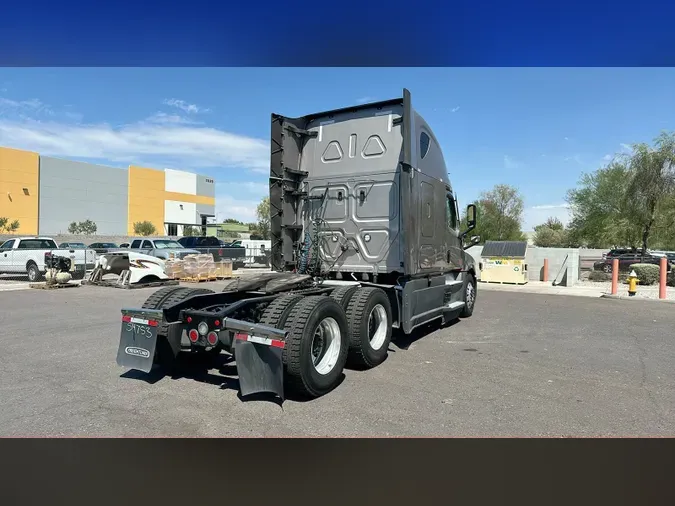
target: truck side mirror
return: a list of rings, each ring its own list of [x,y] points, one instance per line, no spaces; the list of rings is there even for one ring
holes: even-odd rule
[[[466,219],[467,225],[467,229],[461,233],[462,240],[472,230],[476,227],[476,204],[469,204],[467,207]]]
[[[476,208],[475,204],[469,204],[467,207],[467,225],[468,229],[467,232],[472,229],[475,228],[476,224]]]

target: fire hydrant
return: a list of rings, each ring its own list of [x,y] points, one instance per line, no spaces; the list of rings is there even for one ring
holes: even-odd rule
[[[636,274],[634,270],[630,272],[628,279],[628,295],[631,296],[635,296],[636,292],[636,288],[639,281]]]

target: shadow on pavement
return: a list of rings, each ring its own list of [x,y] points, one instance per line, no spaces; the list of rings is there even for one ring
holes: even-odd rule
[[[167,377],[173,380],[188,379],[211,385],[218,386],[224,390],[233,390],[237,392],[237,396],[241,402],[262,401],[270,402],[282,407],[283,401],[272,393],[266,393],[254,394],[243,397],[240,392],[240,385],[234,358],[230,354],[222,353],[218,355],[184,353],[179,355],[170,374],[168,374],[159,368],[154,368],[150,373],[134,370],[130,370],[120,375],[121,378],[143,381],[149,384],[154,384]],[[304,403],[314,399],[299,395],[289,389],[286,393],[286,401]],[[342,373],[335,388],[339,387],[346,378]]]
[[[407,335],[401,330],[395,329],[392,338],[392,345],[401,350],[408,350],[411,345],[430,334],[439,330],[449,328],[457,324],[461,320],[458,318],[445,324],[441,324],[441,320],[437,320],[421,326],[413,330],[411,334]],[[396,349],[389,348],[391,349],[388,351],[396,352]]]

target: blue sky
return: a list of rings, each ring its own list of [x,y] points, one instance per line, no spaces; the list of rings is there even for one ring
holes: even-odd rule
[[[433,128],[443,148],[450,175],[462,207],[499,182],[517,186],[526,198],[525,231],[552,215],[567,219],[564,197],[566,190],[574,186],[582,172],[595,170],[632,143],[651,140],[662,130],[675,130],[675,69],[565,68],[436,68],[432,69],[262,68],[107,68],[19,69],[1,68],[0,73],[0,146],[34,150],[49,155],[124,167],[130,163],[200,172],[217,180],[218,218],[253,219],[255,206],[266,193],[269,156],[269,124],[271,112],[295,116],[357,103],[400,96],[403,86],[411,90],[414,106]]]

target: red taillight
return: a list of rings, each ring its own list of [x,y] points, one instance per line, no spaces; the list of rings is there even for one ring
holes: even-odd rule
[[[188,333],[188,336],[191,342],[197,342],[199,338],[199,335],[196,329],[191,329]]]
[[[186,323],[191,323],[192,321],[192,317],[188,316],[186,320],[188,322]]]
[[[214,323],[216,327],[220,327],[220,323],[222,323],[218,320],[214,320],[216,321]]]
[[[218,342],[218,336],[215,331],[214,333],[213,331],[208,334],[207,339],[208,343],[213,346]]]

